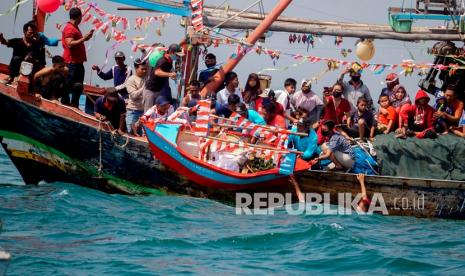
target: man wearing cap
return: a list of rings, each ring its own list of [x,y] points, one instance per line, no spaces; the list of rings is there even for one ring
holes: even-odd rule
[[[169,84],[169,79],[177,80],[177,76],[176,72],[173,72],[173,64],[178,58],[183,56],[182,48],[177,44],[171,44],[168,49],[165,53],[163,57],[158,61],[156,65],[150,73],[148,79],[146,83],[145,88],[143,95],[144,100],[144,111],[146,111],[153,107],[158,96],[162,96],[169,101],[172,102],[171,90]]]
[[[307,119],[313,124],[319,121],[323,110],[324,104],[320,97],[315,93],[311,89],[311,81],[307,80],[302,80],[301,90],[293,94],[291,98],[291,105],[294,110],[299,110],[304,111],[307,115]]]
[[[155,121],[158,120],[167,120],[169,116],[175,112],[175,111],[169,100],[163,96],[158,96],[155,101],[155,105],[154,106],[147,110],[141,118],[143,120]]]
[[[97,71],[97,75],[104,80],[109,80],[113,79],[115,88],[118,92],[124,99],[128,99],[128,93],[125,87],[125,83],[132,74],[132,67],[125,65],[125,55],[122,51],[117,51],[114,56],[116,64],[111,69],[104,73],[97,65],[92,65],[92,70]]]
[[[205,85],[211,76],[213,76],[215,71],[214,69],[216,68],[216,56],[212,53],[208,53],[205,57],[205,63],[206,69],[200,72],[198,80],[203,84]]]
[[[386,80],[386,87],[382,89],[380,96],[388,96],[390,99],[393,94],[394,87],[397,85],[399,85],[399,79],[397,74],[395,73],[391,73],[387,75]]]
[[[70,21],[67,23],[62,32],[63,56],[68,68],[68,78],[67,76],[68,88],[70,86],[72,97],[70,102],[69,95],[62,96],[62,104],[69,104],[77,108],[79,105],[79,100],[83,90],[83,84],[85,75],[85,71],[83,63],[87,61],[86,51],[84,43],[92,38],[94,30],[90,30],[84,37],[78,27],[82,20],[82,13],[80,8],[75,7],[70,9],[69,13]]]
[[[126,118],[126,108],[124,100],[117,94],[119,93],[112,88],[105,95],[97,99],[94,109],[96,118],[102,121],[109,121],[114,129],[116,129],[123,133],[127,132],[126,131],[125,116]]]
[[[373,101],[370,92],[368,88],[361,80],[361,70],[357,71],[351,68],[347,68],[349,69],[344,70],[337,82],[343,83],[344,89],[343,95],[345,99],[349,101],[352,112],[357,110],[357,102],[360,97],[364,97],[368,102],[367,110],[374,112],[373,105]],[[347,82],[343,82],[344,76],[349,73],[351,80]]]

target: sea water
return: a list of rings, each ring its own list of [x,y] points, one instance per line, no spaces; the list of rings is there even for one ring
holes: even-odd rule
[[[236,216],[234,208],[211,200],[179,196],[136,196],[112,195],[66,183],[43,183],[37,186],[21,186],[21,178],[4,153],[0,150],[0,250],[11,255],[10,261],[0,261],[0,274],[5,268],[7,275],[101,275],[206,274],[297,274],[398,273],[444,274],[463,275],[465,271],[465,222],[460,221],[403,217],[366,216],[350,215],[344,216],[304,215],[294,216],[278,211],[272,216]]]

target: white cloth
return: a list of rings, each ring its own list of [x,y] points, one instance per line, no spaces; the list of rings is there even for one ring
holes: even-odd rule
[[[227,90],[227,88],[224,88],[224,89],[218,92],[217,95],[217,103],[221,104],[222,105],[227,105],[228,103],[228,97],[233,94],[235,94],[239,96],[240,98],[240,102],[243,102],[242,94],[239,88],[235,88],[237,89],[232,93]]]

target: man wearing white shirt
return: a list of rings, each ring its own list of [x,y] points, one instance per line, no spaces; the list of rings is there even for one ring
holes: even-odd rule
[[[296,89],[296,84],[297,84],[296,80],[292,78],[289,78],[285,80],[284,86],[284,90],[279,91],[277,94],[276,102],[280,103],[283,106],[284,110],[284,116],[287,120],[287,124],[288,123],[296,121],[296,119],[292,117],[292,112],[293,112],[291,104],[291,98],[294,93],[295,93]]]
[[[226,87],[222,90],[218,92],[217,97],[217,103],[221,104],[222,105],[226,105],[228,102],[228,97],[231,95],[235,94],[239,96],[240,98],[240,102],[243,102],[241,90],[237,87],[239,86],[239,82],[237,74],[234,72],[230,72],[225,75],[225,83]]]

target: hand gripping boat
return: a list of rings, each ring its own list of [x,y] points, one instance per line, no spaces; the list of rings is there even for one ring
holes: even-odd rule
[[[150,148],[155,157],[163,163],[168,168],[177,172],[189,181],[199,185],[215,189],[234,190],[245,190],[260,189],[278,185],[288,185],[288,182],[294,173],[306,171],[310,168],[310,165],[302,159],[296,157],[296,153],[282,150],[282,154],[278,165],[274,168],[253,173],[243,173],[221,168],[199,158],[204,138],[196,136],[187,130],[183,124],[161,123],[154,124],[146,123],[144,126],[149,143]],[[243,150],[253,145],[247,145],[241,144],[239,150]]]

